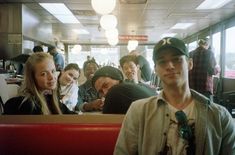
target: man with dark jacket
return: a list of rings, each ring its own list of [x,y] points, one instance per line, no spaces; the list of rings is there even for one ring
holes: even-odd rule
[[[193,51],[189,53],[189,57],[193,59],[193,68],[189,73],[189,82],[190,88],[195,90],[201,93],[207,97],[210,98],[213,93],[213,79],[212,75],[214,75],[218,73],[218,71],[216,68],[216,61],[214,55],[212,51],[208,49],[209,47],[209,39],[205,38],[207,39],[200,39],[198,43],[199,46]]]

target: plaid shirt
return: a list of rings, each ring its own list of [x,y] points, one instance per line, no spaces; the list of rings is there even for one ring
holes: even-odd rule
[[[214,55],[215,54],[211,51],[201,47],[198,47],[197,49],[189,53],[190,58],[194,59],[193,60],[193,68],[189,73],[189,82],[190,88],[195,90],[203,94],[206,92],[211,92],[209,93],[213,94],[213,79],[212,75],[214,75],[218,72],[215,67],[216,65],[216,61]]]

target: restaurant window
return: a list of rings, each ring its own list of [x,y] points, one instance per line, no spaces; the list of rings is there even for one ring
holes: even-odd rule
[[[225,52],[225,77],[231,78],[235,78],[235,46],[234,42],[235,38],[235,27],[230,27],[232,28],[226,29],[226,35]]]
[[[109,65],[116,67],[118,67],[119,62],[120,52],[119,47],[113,47],[101,45],[92,46],[88,45],[82,45],[81,51],[79,51],[73,50],[74,45],[69,45],[68,48],[68,62],[71,63],[77,63],[81,69],[83,66],[83,64],[87,59],[89,56],[92,60],[93,57],[100,66]]]
[[[212,44],[211,49],[213,52],[216,60],[217,66],[220,66],[220,55],[221,41],[221,33],[219,32],[212,35]]]
[[[188,44],[188,51],[190,52],[196,49],[197,47],[197,41],[195,41]]]

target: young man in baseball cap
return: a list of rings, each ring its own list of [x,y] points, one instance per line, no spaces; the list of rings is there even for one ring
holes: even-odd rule
[[[162,82],[163,89],[159,95],[155,96],[132,103],[124,119],[122,127],[119,134],[114,153],[116,155],[138,154],[141,155],[150,154],[169,155],[218,155],[222,154],[231,155],[235,154],[235,124],[230,114],[225,108],[210,101],[208,98],[189,88],[188,73],[193,67],[192,59],[187,56],[189,56],[188,51],[183,41],[177,38],[167,37],[159,41],[155,46],[153,53],[153,60],[155,64],[155,70]]]

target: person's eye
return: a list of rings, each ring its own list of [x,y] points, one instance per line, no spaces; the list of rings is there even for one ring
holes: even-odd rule
[[[73,78],[75,81],[79,79],[77,77],[73,77]]]
[[[46,76],[48,74],[45,72],[41,72],[40,76],[41,75],[42,76]]]
[[[162,65],[166,64],[166,61],[164,60],[158,60],[157,63],[158,65]]]
[[[181,63],[182,62],[182,58],[181,57],[177,57],[173,59],[172,58],[173,63]]]
[[[107,88],[108,87],[108,83],[105,83],[103,86],[103,88]]]

